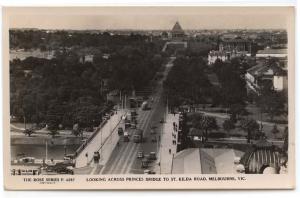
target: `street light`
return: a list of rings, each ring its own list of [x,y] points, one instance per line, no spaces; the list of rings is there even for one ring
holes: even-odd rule
[[[88,164],[88,153],[85,154],[85,155],[87,159],[87,166]]]

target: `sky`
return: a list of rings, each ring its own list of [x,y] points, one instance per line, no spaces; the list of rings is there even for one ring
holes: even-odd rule
[[[163,29],[170,30],[175,23],[178,20],[183,29],[270,29],[286,28],[288,21],[286,13],[294,11],[289,9],[264,7],[245,8],[237,7],[233,8],[199,7],[130,7],[85,8],[76,8],[27,8],[26,9],[16,8],[7,10],[9,27],[12,28],[29,28],[52,29],[77,29],[81,30],[88,29],[144,29],[148,30]]]

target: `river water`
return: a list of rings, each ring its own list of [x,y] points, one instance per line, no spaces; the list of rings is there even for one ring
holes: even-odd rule
[[[11,145],[11,159],[17,159],[17,155],[22,153],[29,157],[33,157],[37,159],[41,159],[45,158],[46,154],[46,146],[44,145],[33,145],[19,144],[17,145]],[[56,160],[62,160],[64,156],[65,152],[65,146],[63,145],[54,145],[48,144],[48,149],[47,147],[48,155],[48,159],[54,158],[52,159]],[[73,154],[80,145],[67,145],[66,148],[66,153],[69,154]]]

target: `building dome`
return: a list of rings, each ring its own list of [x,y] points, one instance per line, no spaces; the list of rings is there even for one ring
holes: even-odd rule
[[[182,28],[179,23],[180,22],[176,22],[171,31],[172,38],[176,40],[178,39],[182,39],[185,35],[185,34]]]
[[[178,23],[180,22],[176,22],[172,29],[172,33],[183,33],[184,35],[184,32],[180,24]]]
[[[276,174],[277,172],[275,168],[273,167],[267,167],[263,170],[263,174]]]
[[[270,174],[270,173],[274,174],[278,173],[280,165],[281,165],[280,159],[281,159],[280,149],[270,144],[269,142],[265,141],[265,143],[261,142],[259,142],[243,155],[240,161],[240,163],[244,165],[246,174],[261,174],[266,173]]]
[[[239,173],[245,173],[245,168],[243,164],[240,164],[236,166],[236,171]]]

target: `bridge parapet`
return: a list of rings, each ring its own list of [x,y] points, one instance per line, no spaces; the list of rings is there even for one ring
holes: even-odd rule
[[[100,125],[93,134],[93,135],[88,138],[77,150],[75,154],[75,167],[78,168],[86,166],[92,163],[93,157],[94,152],[100,152],[100,163],[106,163],[111,153],[119,140],[117,132],[118,127],[125,128],[122,118],[125,112],[122,110],[118,111],[107,120],[100,124]]]

